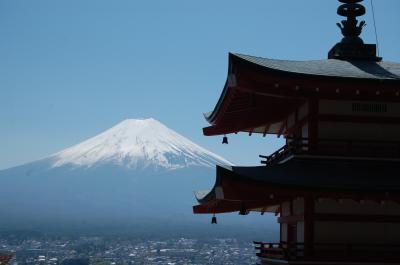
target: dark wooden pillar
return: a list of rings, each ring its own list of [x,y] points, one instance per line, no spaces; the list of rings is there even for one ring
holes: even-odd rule
[[[309,100],[309,138],[310,150],[313,152],[318,151],[318,127],[319,127],[318,123],[319,103],[317,98],[315,97],[314,97]]]
[[[314,235],[315,213],[315,202],[314,197],[310,196],[304,198],[304,237],[305,257],[312,257],[314,253],[313,254]]]

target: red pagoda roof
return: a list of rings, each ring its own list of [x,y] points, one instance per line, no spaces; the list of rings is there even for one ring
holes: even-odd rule
[[[246,167],[225,167],[217,166],[217,177],[216,182],[212,190],[206,194],[197,197],[200,205],[193,207],[194,213],[215,213],[239,211],[243,207],[250,210],[262,207],[271,207],[291,197],[310,195],[316,196],[339,198],[383,200],[387,199],[398,200],[400,193],[400,181],[396,174],[399,161],[378,161],[331,159],[305,158],[293,158],[286,162],[268,166]]]
[[[367,100],[395,102],[400,101],[400,64],[389,62],[380,62],[364,60],[344,60],[332,59],[313,61],[298,61],[276,60],[238,54],[229,54],[229,64],[228,77],[222,93],[217,104],[212,112],[205,114],[206,119],[212,126],[203,129],[204,135],[213,135],[233,133],[241,131],[260,133],[280,134],[279,122],[306,100],[312,97],[328,99]]]

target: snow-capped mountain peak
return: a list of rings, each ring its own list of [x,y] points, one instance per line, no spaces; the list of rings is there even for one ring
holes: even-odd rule
[[[216,164],[226,164],[231,165],[231,163],[223,158],[203,148],[167,127],[155,119],[128,119],[123,121],[111,128],[81,143],[61,151],[52,156],[53,163],[52,167],[58,167],[66,165],[71,165],[77,167],[91,167],[109,163],[130,168],[137,169],[151,167],[169,169],[174,169],[183,168],[191,166],[203,166],[210,167]]]

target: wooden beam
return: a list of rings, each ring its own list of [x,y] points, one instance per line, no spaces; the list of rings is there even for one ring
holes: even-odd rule
[[[254,128],[251,128],[249,131],[249,136],[251,136],[254,130]]]
[[[385,91],[392,96],[398,88],[398,81],[386,81],[382,83],[382,80],[363,80],[355,79],[351,80],[347,78],[333,78],[292,74],[273,72],[269,72],[267,76],[263,70],[259,70],[239,62],[235,62],[235,72],[240,74],[239,86],[248,88],[256,93],[262,93],[267,91],[284,94],[284,93],[288,94],[289,91],[297,92],[299,94],[306,94],[308,96],[312,94],[316,94],[316,87],[318,87],[321,94],[321,96],[330,95],[336,95],[336,89],[340,88],[340,95],[348,96],[355,95],[355,87],[363,92],[362,94],[371,97],[376,96],[376,90],[379,88]],[[274,88],[277,82],[279,82],[279,89]],[[299,93],[299,88],[301,88],[301,93]]]
[[[316,117],[316,115],[312,115],[314,116],[308,114],[300,120],[298,120],[296,121],[294,126],[288,129],[288,133],[290,134],[295,132],[296,130],[300,129],[307,123],[312,119]],[[298,117],[295,118],[298,119]]]
[[[317,98],[311,98],[309,102],[309,116],[311,117],[309,120],[309,130],[308,134],[309,138],[309,142],[311,146],[317,146],[318,142],[318,128],[319,122],[317,118],[319,110],[319,103]]]
[[[281,203],[277,208],[275,212],[275,216],[278,216],[280,214],[281,208]]]
[[[271,125],[272,124],[267,124],[264,129],[263,133],[263,137],[265,137],[266,136]]]
[[[366,116],[342,115],[328,114],[327,114],[321,114],[317,116],[318,121],[322,121],[341,122],[364,123],[368,123],[387,124],[399,124],[400,122],[400,118],[398,117],[386,117],[378,116],[380,117]]]
[[[278,223],[282,224],[283,223],[296,223],[302,221],[304,221],[304,215],[292,215],[288,216],[282,216],[278,218]]]
[[[280,138],[286,125],[286,123],[287,119],[286,121],[282,121],[282,124],[278,132],[277,137]]]
[[[346,222],[369,223],[400,223],[400,215],[384,215],[362,214],[315,214],[313,218],[317,221],[326,222],[324,221],[331,222],[329,221],[336,222]]]

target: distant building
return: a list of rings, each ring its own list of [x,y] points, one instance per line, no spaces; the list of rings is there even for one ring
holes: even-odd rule
[[[254,242],[261,262],[267,264],[400,264],[400,178],[399,174],[400,158],[400,64],[382,61],[376,54],[376,45],[364,43],[360,35],[365,22],[358,23],[357,17],[365,14],[365,8],[360,4],[361,0],[339,0],[343,3],[338,10],[338,14],[347,18],[338,24],[345,38],[331,49],[327,60],[311,61],[293,61],[275,60],[239,54],[229,54],[228,76],[224,89],[214,110],[205,116],[212,126],[202,129],[205,135],[223,135],[240,132],[265,135],[274,134],[286,138],[286,145],[269,156],[262,156],[264,166],[248,167],[231,167],[217,166],[216,184],[209,193],[197,195],[199,205],[193,207],[195,214],[214,214],[238,211],[242,216],[252,211],[277,213],[280,226],[280,242]]]
[[[85,258],[71,258],[69,259],[64,259],[61,263],[61,265],[89,265],[89,259]]]
[[[0,253],[0,265],[4,265],[8,264],[13,260],[14,256],[15,255],[11,253],[3,254]]]

